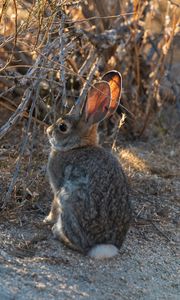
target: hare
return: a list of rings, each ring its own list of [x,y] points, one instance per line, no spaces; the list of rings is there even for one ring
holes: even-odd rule
[[[102,81],[97,83],[89,89],[86,100],[82,108],[79,103],[74,106],[68,114],[62,116],[51,126],[47,128],[47,133],[51,146],[51,150],[48,163],[48,172],[50,184],[54,193],[54,198],[49,215],[45,218],[45,222],[55,223],[52,229],[54,236],[71,248],[91,257],[100,259],[110,257],[116,255],[124,240],[129,227],[131,216],[131,209],[128,194],[128,186],[127,181],[118,159],[109,151],[99,146],[98,141],[97,127],[99,122],[116,111],[118,105],[121,92],[121,76],[119,72],[115,71],[110,71],[103,76]]]

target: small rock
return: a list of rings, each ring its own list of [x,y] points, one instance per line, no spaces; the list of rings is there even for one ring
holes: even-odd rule
[[[46,285],[43,283],[40,282],[36,284],[36,288],[42,290],[46,289]]]

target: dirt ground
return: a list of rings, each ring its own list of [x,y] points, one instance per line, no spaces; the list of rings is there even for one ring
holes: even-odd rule
[[[42,221],[49,209],[52,196],[50,190],[46,175],[46,164],[49,147],[48,142],[41,143],[34,148],[36,158],[33,162],[33,171],[27,192],[23,199],[21,188],[24,169],[20,173],[20,178],[13,193],[14,204],[0,214],[0,300],[47,299],[98,299],[109,300],[114,299],[173,300],[180,299],[180,264],[178,260],[179,227],[180,223],[179,213],[180,203],[180,148],[179,137],[174,134],[161,134],[161,138],[157,133],[156,137],[135,141],[124,141],[118,145],[116,149],[129,180],[131,188],[130,192],[132,201],[134,218],[126,240],[118,255],[111,260],[96,261],[72,251],[53,238],[50,227],[42,225]],[[10,179],[17,155],[19,146],[9,138],[9,143],[6,138],[1,145],[1,158],[0,162],[1,168],[1,201],[5,193],[5,186]],[[23,162],[29,159],[29,152],[27,148]]]

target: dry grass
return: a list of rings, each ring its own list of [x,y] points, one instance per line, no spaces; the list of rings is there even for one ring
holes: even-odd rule
[[[88,0],[87,4],[83,1],[33,1],[1,0],[0,22],[0,43],[1,47],[0,70],[0,107],[2,114],[0,134],[5,150],[2,149],[1,169],[4,175],[3,184],[3,190],[6,194],[7,200],[13,191],[15,201],[20,198],[32,197],[31,192],[39,175],[36,168],[38,159],[34,150],[43,152],[43,159],[40,163],[44,165],[47,158],[47,151],[37,144],[39,140],[43,140],[43,130],[57,118],[59,111],[66,111],[78,98],[83,101],[88,87],[106,71],[117,68],[123,75],[123,92],[121,105],[116,118],[112,120],[117,130],[112,148],[116,147],[119,119],[122,113],[127,113],[125,133],[136,137],[143,136],[156,111],[168,103],[176,103],[179,91],[179,83],[170,75],[178,56],[176,46],[179,36],[179,21],[180,9],[178,1],[121,1],[113,0],[108,2]],[[133,153],[123,151],[120,155],[135,169],[150,170],[148,166]],[[7,143],[13,144],[17,146],[8,159],[9,171],[6,170],[8,152],[5,147]],[[103,127],[107,129],[109,125],[107,120]],[[2,202],[5,206],[7,202],[3,196]],[[25,129],[18,129],[19,124]],[[21,147],[17,144],[21,141]]]

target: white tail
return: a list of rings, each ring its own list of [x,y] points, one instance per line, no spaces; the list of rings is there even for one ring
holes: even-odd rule
[[[109,244],[98,244],[100,245],[95,245],[88,253],[89,256],[96,259],[101,259],[110,258],[118,254],[118,248],[116,246]]]

